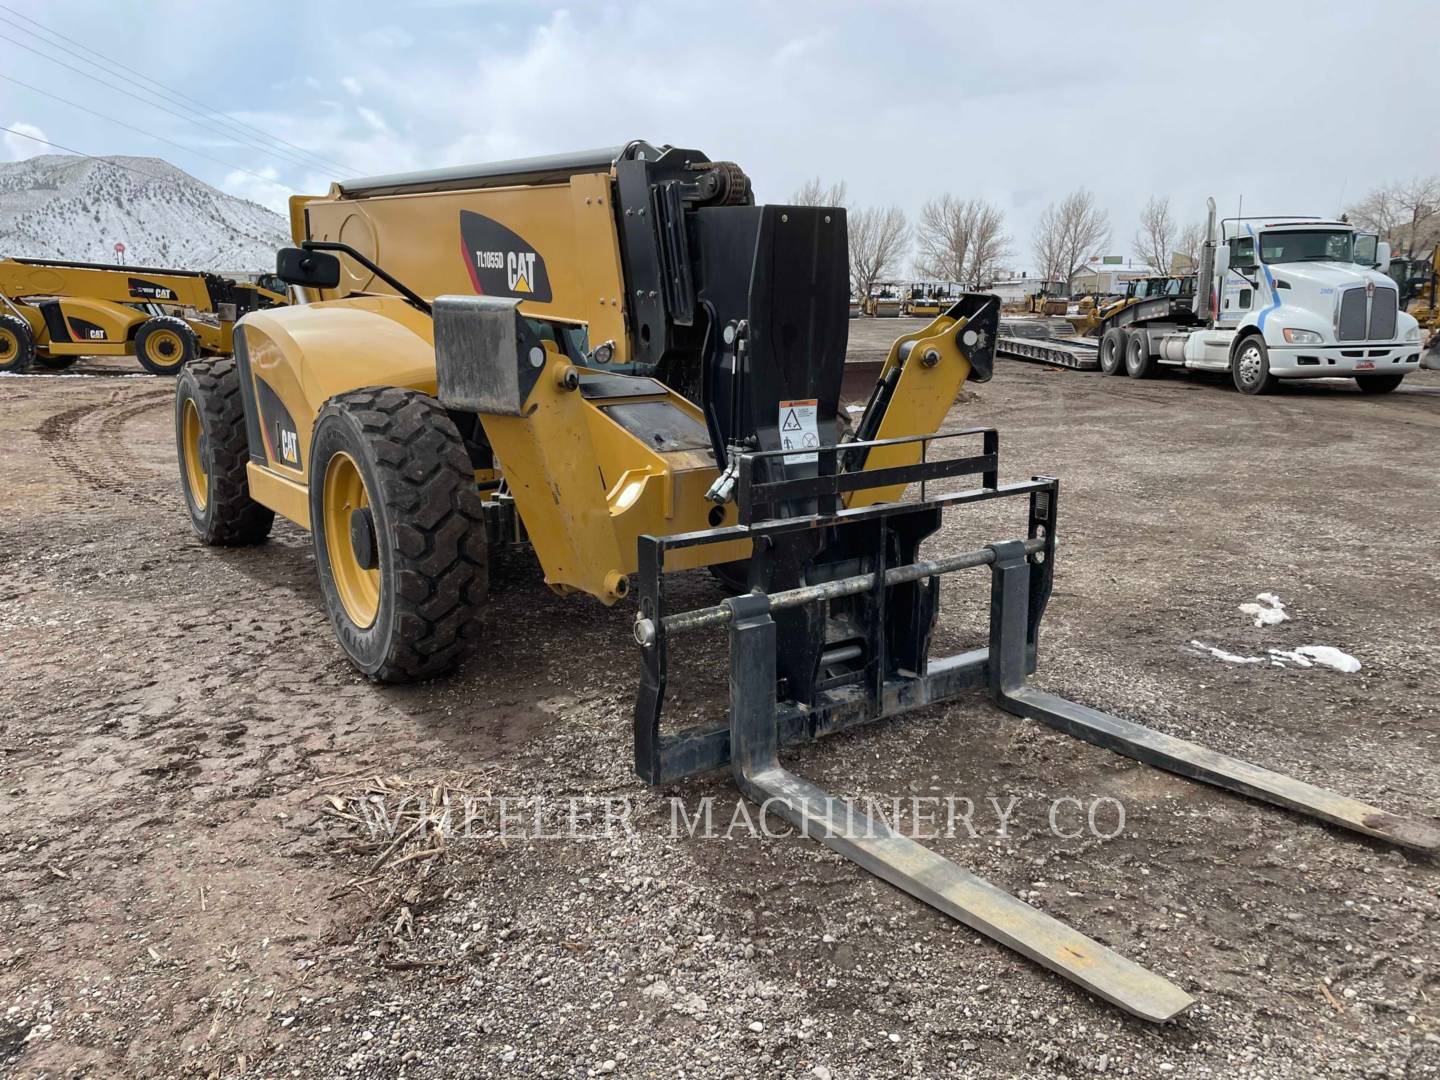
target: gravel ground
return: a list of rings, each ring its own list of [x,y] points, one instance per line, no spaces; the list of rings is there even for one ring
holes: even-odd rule
[[[629,717],[638,666],[626,608],[552,596],[521,553],[498,560],[480,648],[456,678],[405,690],[368,686],[340,657],[320,602],[307,535],[282,523],[258,550],[204,550],[191,538],[177,491],[168,384],[98,362],[69,377],[0,378],[0,916],[0,1073],[17,1076],[534,1077],[1440,1077],[1440,876],[1434,863],[1112,756],[970,697],[786,754],[792,768],[838,794],[971,798],[976,832],[934,842],[946,855],[1178,983],[1198,1004],[1162,1028],[1129,1018],[800,838],[672,836],[673,807],[710,798],[722,832],[736,811],[735,790],[722,774],[648,791],[632,776]],[[1423,372],[1386,398],[1327,381],[1252,400],[1213,380],[1170,376],[1144,384],[1002,361],[994,382],[970,388],[949,423],[1000,427],[1004,477],[1062,477],[1061,550],[1036,681],[1046,688],[1425,820],[1440,804],[1440,579],[1432,552],[1440,510],[1432,463],[1440,421],[1440,373]],[[577,840],[411,833],[393,848],[372,826],[439,794],[461,808],[504,796],[612,809],[612,827]],[[983,578],[960,575],[947,584],[938,650],[968,645],[984,626]],[[1360,672],[1218,661],[1191,641],[1252,657],[1304,645],[1334,645],[1362,661]],[[1012,535],[1019,522],[995,505],[954,516],[935,548],[966,548]],[[1109,826],[1056,836],[1046,814],[1061,797],[1126,812],[1123,831]],[[674,689],[671,716],[717,708],[714,647],[708,682]],[[1259,628],[1237,608],[1263,590],[1279,595],[1291,619]],[[907,323],[859,321],[853,355],[872,358]],[[674,592],[697,605],[720,599],[708,576],[688,574]],[[1011,812],[1002,834],[991,797]]]

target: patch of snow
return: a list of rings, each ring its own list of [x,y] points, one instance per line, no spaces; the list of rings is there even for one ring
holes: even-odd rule
[[[846,407],[847,412],[859,414],[864,412],[864,407],[862,406],[852,404]]]
[[[1318,664],[1330,667],[1345,673],[1354,673],[1360,671],[1362,665],[1358,659],[1334,647],[1309,645],[1298,647],[1295,652]]]
[[[1243,656],[1231,653],[1219,648],[1207,645],[1197,640],[1192,639],[1190,645],[1209,653],[1215,658],[1228,663],[1241,664],[1256,664],[1262,662],[1262,658]]]
[[[1290,618],[1281,601],[1274,593],[1263,592],[1256,595],[1256,601],[1239,605],[1239,610],[1254,619],[1254,626],[1259,627],[1275,625]]]

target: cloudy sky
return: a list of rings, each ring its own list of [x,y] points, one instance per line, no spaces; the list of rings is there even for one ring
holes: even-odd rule
[[[1083,184],[1111,214],[1114,253],[1129,253],[1138,210],[1152,192],[1169,196],[1180,222],[1201,217],[1205,195],[1258,212],[1333,213],[1379,183],[1439,172],[1440,3],[1424,2],[1111,5],[803,2],[557,3],[474,0],[209,3],[0,0],[0,123],[87,153],[159,156],[232,193],[278,207],[291,191],[323,191],[331,178],[613,145],[633,138],[691,146],[744,165],[763,201],[782,201],[810,175],[847,181],[851,204],[896,203],[910,213],[941,192],[986,198],[1005,210],[1016,266],[1030,266],[1030,230],[1046,203]],[[135,74],[103,69],[119,63],[291,145],[270,153],[210,119],[204,126],[126,95]],[[0,131],[0,153],[12,160],[51,149]]]

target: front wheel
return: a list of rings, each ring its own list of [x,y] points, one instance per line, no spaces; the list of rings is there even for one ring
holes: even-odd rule
[[[135,337],[135,352],[140,364],[150,373],[160,376],[176,376],[198,354],[198,344],[194,331],[183,319],[173,316],[158,316],[149,319],[140,325]]]
[[[1232,377],[1237,390],[1248,395],[1259,395],[1271,393],[1279,382],[1271,372],[1268,357],[1268,351],[1262,338],[1257,335],[1249,335],[1241,341],[1232,360]]]
[[[1355,376],[1355,380],[1360,391],[1367,394],[1382,394],[1391,392],[1400,386],[1404,378],[1404,374],[1387,374],[1379,375]]]
[[[713,578],[732,596],[740,596],[749,592],[749,562],[744,559],[730,562],[710,565],[707,569]]]
[[[439,676],[456,666],[486,592],[488,554],[482,507],[469,454],[456,427],[438,401],[429,395],[401,388],[369,388],[338,395],[321,408],[314,431],[309,468],[309,503],[315,558],[329,615],[342,647],[358,670],[377,681],[394,684]]]

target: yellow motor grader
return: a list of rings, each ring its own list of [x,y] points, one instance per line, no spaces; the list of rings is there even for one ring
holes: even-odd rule
[[[965,380],[990,378],[1000,306],[995,296],[964,294],[921,328],[898,336],[853,433],[838,418],[848,327],[847,222],[843,208],[755,205],[746,173],[699,150],[633,142],[614,149],[347,181],[290,204],[295,247],[279,253],[276,270],[298,293],[294,306],[250,313],[236,327],[234,357],[190,364],[177,381],[175,424],[183,496],[195,531],[206,544],[259,544],[277,513],[311,532],[321,589],[340,645],[359,671],[384,682],[437,676],[456,665],[485,595],[487,554],[498,545],[529,545],[552,589],[632,605],[642,673],[632,722],[635,773],[649,785],[729,766],[742,793],[882,878],[1135,1015],[1161,1022],[1191,1005],[1190,994],[784,769],[780,749],[980,689],[1000,707],[1117,752],[1403,846],[1435,851],[1437,830],[1039,690],[1029,684],[1054,573],[1060,485],[1052,476],[1002,483],[996,430],[941,427]],[[663,718],[672,642],[705,629],[728,634],[729,703],[722,717],[681,725]],[[989,645],[944,657],[930,655],[942,577],[973,569],[989,574]],[[945,514],[1010,499],[1025,523],[1020,535],[970,551],[931,550]],[[668,575],[707,567],[729,586],[722,602],[682,612],[667,602]]]
[[[228,355],[235,321],[249,311],[286,304],[286,297],[264,287],[202,272],[34,259],[0,259],[0,372],[24,373],[37,363],[48,370],[64,370],[83,356],[135,356],[146,370],[157,375],[174,375],[196,355]]]

